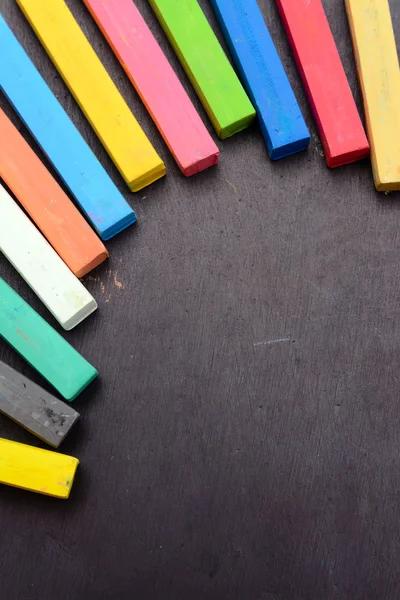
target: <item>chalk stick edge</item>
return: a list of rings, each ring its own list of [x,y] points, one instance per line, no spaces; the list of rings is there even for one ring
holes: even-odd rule
[[[71,460],[71,476],[69,482],[68,487],[65,488],[64,492],[60,492],[59,494],[51,494],[44,491],[28,488],[30,487],[19,486],[8,483],[1,484],[7,486],[37,494],[45,496],[62,500],[68,500],[70,496],[75,479],[77,470],[80,463],[79,459],[73,457],[69,457]],[[52,451],[46,450],[48,452]]]
[[[109,253],[104,247],[104,250],[98,253],[89,261],[85,264],[79,269],[75,270],[74,274],[79,278],[83,277],[92,271],[109,258]]]
[[[88,378],[79,388],[74,394],[66,394],[61,391],[57,388],[56,388],[63,398],[68,402],[73,402],[91,383],[98,377],[99,373],[90,363],[88,363],[92,369],[92,374]]]
[[[15,419],[5,412],[0,409],[0,413],[15,423],[23,429],[28,432],[36,438],[49,445],[50,447],[58,449],[63,441],[64,441],[69,434],[70,430],[75,426],[77,422],[80,418],[80,414],[77,412],[74,418],[71,423],[70,428],[64,437],[59,439],[58,444],[54,444],[49,441],[45,439],[25,425]],[[24,413],[28,415],[34,420],[40,424],[40,422],[27,412],[23,411]]]
[[[185,168],[180,166],[182,173],[187,177],[195,175],[201,172],[218,164],[220,154],[218,149],[216,151],[210,154],[206,157],[204,157],[196,161],[189,165]]]
[[[150,185],[160,179],[166,175],[166,166],[162,160],[161,163],[149,171],[144,174],[133,181],[127,182],[129,187],[132,192],[137,192]]]
[[[370,156],[370,148],[368,143],[368,146],[349,152],[333,156],[331,155],[326,156],[327,166],[332,169],[354,163]]]
[[[96,301],[93,298],[89,303],[69,319],[62,324],[62,326],[66,331],[70,331],[78,325],[94,312],[97,310],[98,306]]]

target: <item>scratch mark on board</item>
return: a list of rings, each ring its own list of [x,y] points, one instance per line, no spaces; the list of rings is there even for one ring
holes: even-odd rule
[[[280,339],[275,339],[262,341],[254,343],[253,346],[256,347],[261,346],[270,345],[278,343],[288,342],[291,341],[291,338],[278,338]]]
[[[235,193],[237,193],[237,189],[235,185],[230,181],[227,178],[226,181],[233,189]]]

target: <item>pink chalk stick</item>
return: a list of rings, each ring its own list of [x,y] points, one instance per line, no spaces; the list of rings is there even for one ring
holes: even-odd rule
[[[113,50],[155,123],[184,175],[190,176],[216,164],[219,156],[219,150],[202,122],[191,101],[156,40],[132,0],[83,0]]]

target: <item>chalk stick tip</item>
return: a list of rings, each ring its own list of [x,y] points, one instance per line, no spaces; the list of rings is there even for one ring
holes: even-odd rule
[[[293,142],[288,143],[278,147],[273,148],[269,153],[271,160],[279,160],[300,152],[305,151],[308,149],[310,142],[310,136],[308,135],[304,137]]]
[[[228,138],[244,130],[250,126],[254,122],[256,118],[256,113],[254,109],[245,116],[234,122],[226,126],[221,126],[216,129],[218,137],[223,140]]]
[[[137,192],[150,185],[160,179],[166,175],[166,167],[164,163],[160,162],[157,166],[150,170],[148,172],[134,180],[135,181],[128,182],[129,187],[132,192]]]
[[[92,297],[86,304],[69,319],[62,323],[62,327],[67,331],[71,330],[81,323],[84,320],[94,312],[97,310],[98,306],[96,301]]]
[[[190,165],[184,166],[180,167],[182,172],[186,177],[190,177],[199,173],[218,164],[219,156],[219,152],[218,148],[217,148],[207,155],[194,161]]]
[[[71,418],[70,421],[70,428],[68,432],[63,436],[54,436],[53,440],[48,439],[46,440],[45,441],[42,437],[41,439],[51,446],[53,448],[58,449],[63,442],[64,442],[70,431],[73,427],[75,427],[80,418],[80,414],[76,412],[75,418]]]
[[[393,179],[391,178],[386,180],[382,179],[379,178],[375,176],[374,180],[376,191],[381,192],[385,192],[400,191],[400,174],[398,179]]]
[[[94,380],[98,377],[99,373],[90,363],[87,363],[85,372],[84,377],[80,386],[79,387],[75,385],[75,387],[69,391],[68,389],[64,389],[64,390],[60,392],[64,399],[68,402],[73,402]]]
[[[368,142],[364,146],[352,151],[338,154],[334,155],[331,154],[326,156],[326,160],[328,168],[336,168],[342,166],[348,165],[368,157],[370,153],[370,148]]]
[[[123,218],[114,223],[109,227],[105,229],[101,232],[100,236],[103,241],[107,241],[114,237],[132,225],[136,223],[137,219],[136,215],[133,210],[130,210]]]
[[[69,499],[75,479],[77,470],[80,463],[79,459],[73,457],[69,457],[71,458],[70,465],[70,472],[68,477],[65,482],[60,481],[60,494],[56,496],[58,499],[65,500]]]
[[[79,279],[85,276],[109,258],[109,253],[104,246],[104,249],[100,251],[94,256],[84,264],[79,267],[75,272],[75,274]]]

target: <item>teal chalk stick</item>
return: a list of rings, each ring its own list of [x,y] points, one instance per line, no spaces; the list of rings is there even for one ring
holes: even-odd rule
[[[0,277],[0,336],[7,342],[61,394],[68,401],[74,400],[98,374],[97,370],[90,364],[3,280]]]
[[[136,221],[136,215],[89,147],[12,32],[0,14],[0,89],[6,96],[52,164],[79,205],[90,223],[103,240],[108,240]]]
[[[276,160],[307,149],[310,142],[310,135],[295,96],[264,19],[256,0],[211,0],[211,4],[218,20],[244,86],[257,112],[261,130],[271,159]]]

